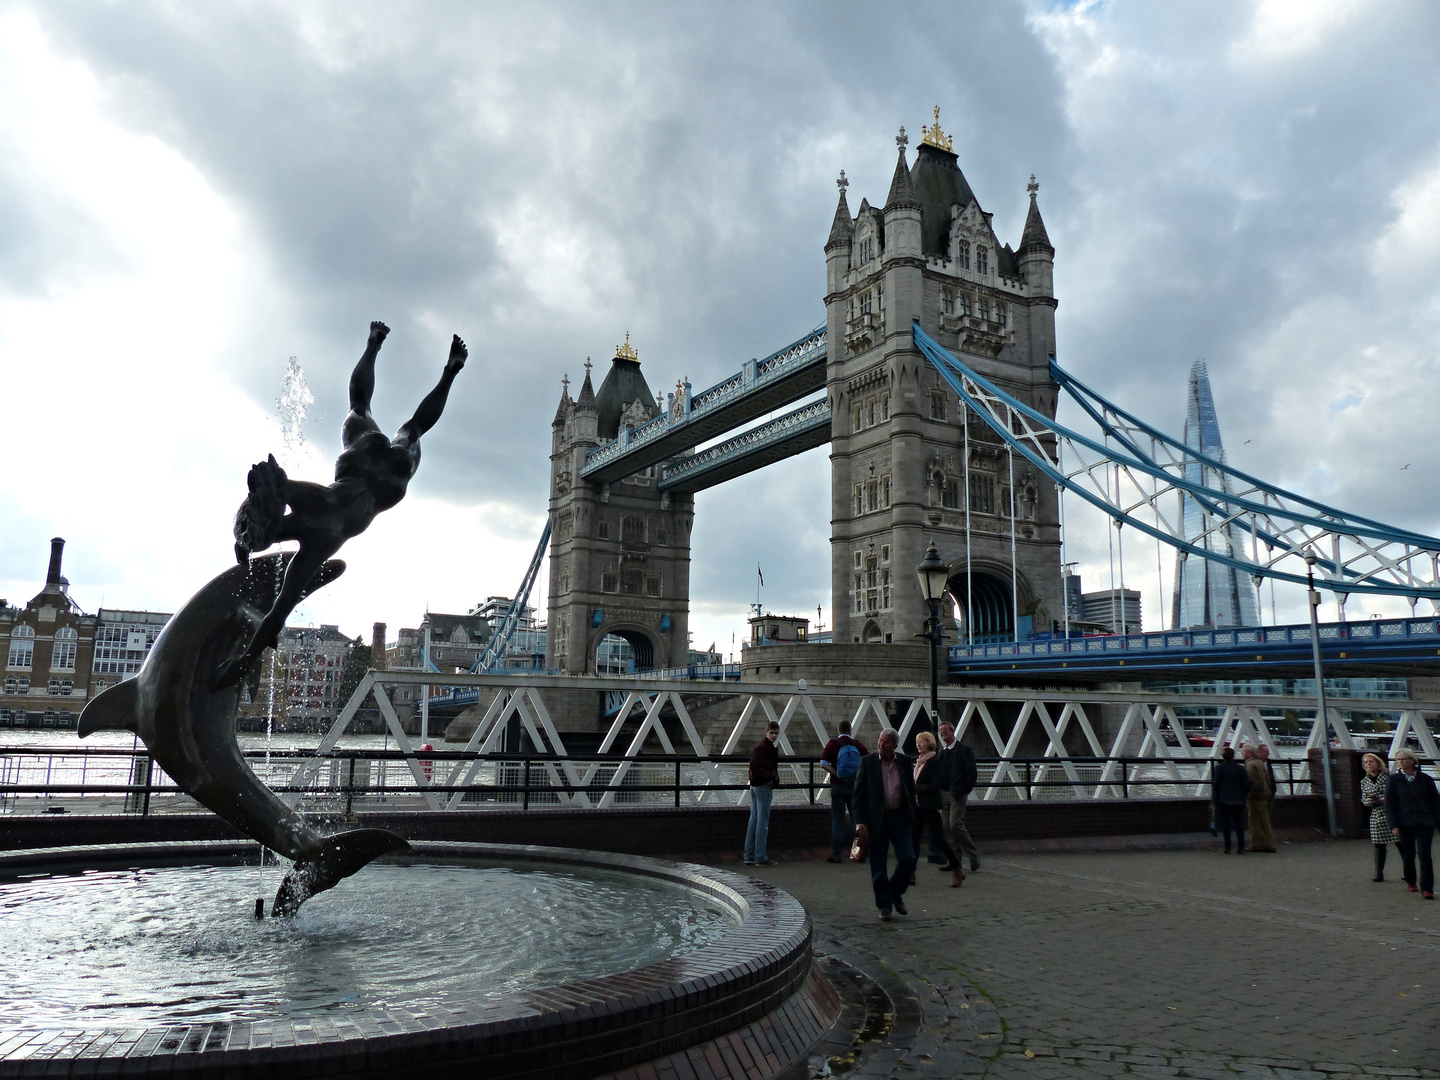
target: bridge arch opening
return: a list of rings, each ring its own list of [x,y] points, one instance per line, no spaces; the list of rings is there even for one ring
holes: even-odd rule
[[[596,643],[594,654],[595,671],[600,674],[622,674],[652,670],[655,666],[655,644],[644,631],[624,628],[614,628],[604,635]]]
[[[860,639],[863,644],[877,644],[883,642],[883,633],[878,623],[873,620],[869,620],[865,625],[862,631]]]
[[[955,601],[960,621],[960,642],[969,643],[972,624],[975,643],[1013,641],[1015,633],[1014,608],[1011,582],[991,573],[973,570],[968,581],[964,573],[952,576],[947,590]],[[967,594],[972,603],[967,606]]]

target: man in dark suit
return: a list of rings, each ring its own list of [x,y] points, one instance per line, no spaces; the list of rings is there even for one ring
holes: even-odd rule
[[[941,745],[942,818],[948,842],[953,850],[969,858],[970,871],[978,871],[980,867],[978,851],[965,823],[968,798],[978,782],[977,764],[973,750],[956,740],[952,725],[944,723],[939,726]],[[958,864],[942,867],[942,871],[952,871],[958,868]]]
[[[880,734],[877,752],[863,758],[856,780],[853,807],[854,818],[867,835],[873,891],[881,920],[889,922],[893,911],[901,915],[909,914],[902,899],[916,866],[913,835],[916,802],[913,760],[897,752],[898,734],[887,728]],[[896,864],[893,874],[887,873],[889,847],[894,844]]]

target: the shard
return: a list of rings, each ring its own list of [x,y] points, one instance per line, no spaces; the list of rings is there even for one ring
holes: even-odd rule
[[[1248,574],[1222,562],[1182,552],[1177,557],[1172,608],[1172,626],[1176,628],[1260,626],[1256,591]],[[1184,439],[1186,446],[1209,458],[1224,464],[1226,460],[1205,362],[1197,360],[1190,371]],[[1184,536],[1192,545],[1232,557],[1246,559],[1246,534],[1234,523],[1223,524],[1190,494],[1180,493]],[[1185,478],[1215,490],[1231,491],[1229,481],[1222,473],[1198,459],[1186,459]]]

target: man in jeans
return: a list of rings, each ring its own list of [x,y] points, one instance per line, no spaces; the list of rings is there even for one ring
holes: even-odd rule
[[[968,858],[971,872],[978,871],[980,867],[978,851],[965,823],[968,798],[979,780],[974,752],[956,740],[953,725],[943,722],[939,727],[941,748],[939,752],[942,790],[942,818],[948,842],[953,850]],[[941,866],[942,871],[949,872],[958,868],[958,863],[953,866]]]
[[[892,911],[903,916],[909,914],[902,898],[916,866],[913,836],[916,803],[913,759],[897,752],[898,734],[888,727],[879,735],[878,752],[862,759],[854,794],[853,811],[859,827],[864,828],[868,838],[873,890],[881,921],[891,921]],[[893,874],[887,874],[888,848],[893,844],[896,855],[896,867]]]
[[[753,748],[749,764],[750,810],[743,855],[744,865],[770,866],[775,864],[767,855],[768,828],[774,788],[778,783],[778,750],[776,745],[780,732],[779,724],[772,720],[767,726],[765,735]]]
[[[842,863],[849,846],[855,820],[852,803],[860,762],[869,752],[865,745],[851,737],[851,721],[845,720],[838,725],[838,736],[828,742],[822,752],[820,765],[830,778],[832,813],[832,854],[828,861],[832,863]],[[847,811],[850,816],[850,826],[846,821]]]

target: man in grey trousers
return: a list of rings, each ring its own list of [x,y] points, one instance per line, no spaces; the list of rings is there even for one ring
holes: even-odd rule
[[[965,824],[968,797],[978,782],[978,771],[973,751],[956,740],[953,725],[943,722],[938,728],[941,745],[939,753],[942,791],[942,815],[947,839],[953,849],[968,859],[971,872],[976,871],[981,867],[978,852]],[[941,866],[941,872],[952,872],[957,866]]]

